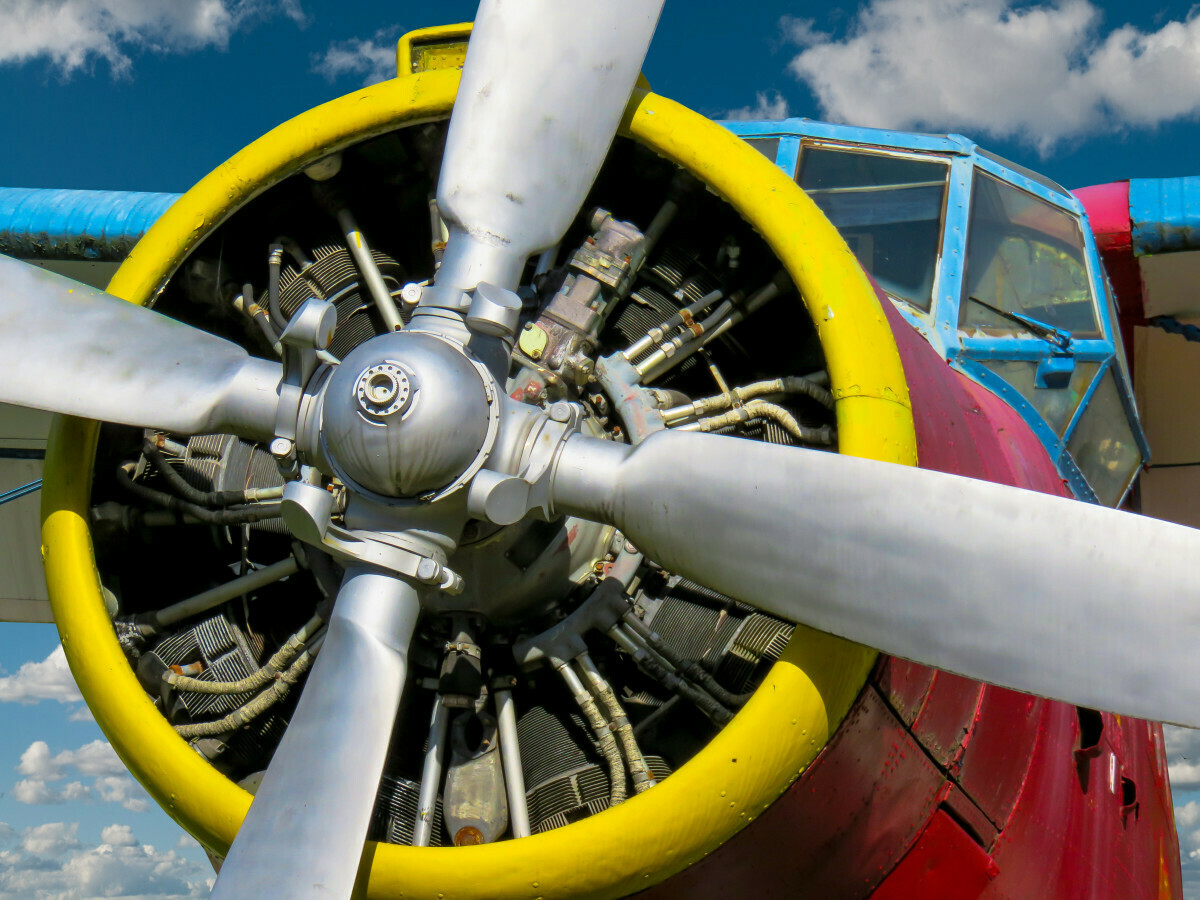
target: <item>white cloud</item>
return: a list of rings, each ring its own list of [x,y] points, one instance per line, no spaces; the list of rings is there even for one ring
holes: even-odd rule
[[[64,798],[57,791],[53,789],[42,779],[32,778],[18,781],[11,790],[12,798],[18,802],[29,805],[50,805],[64,802]]]
[[[16,674],[0,678],[0,702],[14,702],[27,706],[44,700],[52,700],[62,703],[82,702],[82,697],[77,688],[69,670],[62,647],[58,645],[42,662],[28,662],[21,665]],[[3,33],[2,14],[0,14],[0,34]]]
[[[198,849],[202,849],[200,844],[190,835],[185,832],[180,834],[178,841],[176,842],[175,849],[179,850]]]
[[[125,768],[110,744],[105,741],[97,739],[74,751],[64,750],[54,758],[55,764],[63,768],[73,767],[83,776],[115,775],[124,774]]]
[[[93,788],[100,800],[107,802],[114,802],[133,812],[146,812],[150,807],[149,798],[145,790],[130,777],[124,775],[96,777],[93,783]]]
[[[766,121],[781,120],[789,117],[789,106],[787,100],[778,91],[757,91],[756,96],[756,103],[752,106],[747,106],[727,111],[723,118],[731,120]]]
[[[1185,860],[1200,860],[1200,801],[1191,801],[1181,807],[1174,807],[1176,827],[1180,845],[1180,855]]]
[[[143,812],[149,808],[148,795],[125,773],[125,769],[110,744],[101,740],[95,740],[75,750],[64,750],[55,755],[44,741],[34,741],[22,755],[17,771],[27,777],[14,784],[11,793],[16,802],[32,805],[48,805],[97,799],[104,802],[115,802],[132,811]],[[72,770],[80,775],[93,778],[90,785],[74,780],[57,790],[47,783],[62,779]]]
[[[24,751],[17,769],[19,773],[41,779],[55,779],[63,776],[61,769],[55,762],[51,754],[47,743],[43,741],[35,741]]]
[[[0,7],[0,63],[19,64],[43,58],[65,75],[85,67],[98,59],[106,61],[114,75],[128,74],[133,64],[129,53],[145,50],[162,53],[194,51],[208,47],[225,48],[232,34],[247,23],[280,13],[301,25],[305,18],[297,0],[76,0],[5,0]]]
[[[97,739],[74,750],[64,750],[53,756],[46,741],[35,741],[23,752],[17,771],[21,774],[45,780],[54,780],[64,777],[68,769],[74,768],[83,776],[118,775],[124,774],[125,768],[108,742]]]
[[[1200,789],[1200,730],[1164,725],[1165,748],[1172,790],[1176,792],[1196,790]]]
[[[21,839],[20,848],[26,852],[39,856],[60,857],[72,850],[78,849],[83,845],[77,840],[78,823],[48,823],[26,829]]]
[[[1007,0],[868,0],[843,38],[817,33],[809,21],[785,20],[784,27],[803,49],[790,63],[792,72],[815,92],[825,117],[858,125],[905,129],[949,130],[1023,140],[1047,154],[1057,143],[1113,129],[1150,127],[1177,119],[1195,117],[1200,109],[1200,15],[1169,22],[1149,33],[1126,24],[1103,32],[1101,10],[1089,0],[1067,0],[1029,5]]]
[[[396,77],[396,40],[392,30],[380,30],[370,40],[357,38],[332,43],[324,54],[313,62],[313,70],[331,81],[343,76],[361,76],[363,87]]]
[[[83,900],[100,897],[117,897],[140,900],[188,900],[207,897],[213,882],[211,871],[203,864],[189,860],[173,851],[159,852],[153,846],[141,844],[127,825],[113,824],[103,829],[99,846],[86,847],[78,840],[78,823],[52,823],[27,829],[21,833],[17,850],[0,851],[0,899],[35,898],[50,900]],[[0,839],[11,841],[17,834],[8,825],[0,825]]]
[[[133,846],[138,843],[136,839],[133,835],[131,825],[113,824],[102,829],[101,836],[101,842],[113,846]]]

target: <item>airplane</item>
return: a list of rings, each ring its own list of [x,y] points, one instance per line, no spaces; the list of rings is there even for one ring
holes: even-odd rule
[[[0,262],[1,402],[56,412],[45,454],[40,538],[51,612],[82,694],[131,774],[220,864],[214,897],[1181,897],[1180,874],[1160,721],[1199,725],[1193,528],[1121,510],[1149,453],[1126,355],[1150,293],[1166,316],[1190,258],[1151,278],[1153,254],[1190,248],[1164,202],[1157,220],[1120,184],[1072,193],[959,137],[904,134],[810,122],[714,123],[652,92],[638,75],[660,7],[618,0],[603,24],[580,30],[574,3],[483,1],[474,24],[421,30],[400,39],[397,77],[298,115],[237,154],[181,197],[11,194],[36,224],[7,229]],[[47,618],[29,590],[3,604],[8,620]],[[50,271],[104,278],[108,258],[122,259],[103,293]],[[1140,351],[1137,366],[1172,355]]]

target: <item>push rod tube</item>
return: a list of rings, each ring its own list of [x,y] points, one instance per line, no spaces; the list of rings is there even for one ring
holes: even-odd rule
[[[520,748],[518,739],[516,714],[511,690],[497,689],[495,695],[500,742],[500,751],[504,772],[512,834],[514,838],[527,837],[531,834]]]
[[[432,834],[437,796],[445,761],[450,715],[450,710],[439,693],[435,698],[431,719],[429,734],[422,772],[417,814],[413,834],[413,846],[429,846]]]
[[[296,558],[289,556],[283,560],[251,572],[180,602],[137,618],[138,623],[144,631],[147,627],[151,633],[231,600],[244,594],[261,588],[294,574],[299,568]]]
[[[343,206],[336,210],[336,217],[345,237],[349,249],[360,271],[377,308],[388,330],[392,331],[401,330],[403,323],[393,298],[388,290],[368,244],[347,207]]]

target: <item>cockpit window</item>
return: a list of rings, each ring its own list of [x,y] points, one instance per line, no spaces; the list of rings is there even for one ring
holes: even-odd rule
[[[746,142],[752,147],[757,150],[774,163],[778,152],[779,138],[745,138]]]
[[[885,291],[924,310],[930,310],[941,240],[942,222],[949,175],[949,164],[936,160],[804,145],[796,180],[837,228],[861,264]]]
[[[960,307],[960,328],[981,330],[988,334],[1038,332],[1037,324],[1065,331],[1082,338],[1100,338],[1096,306],[1084,258],[1084,245],[1078,219],[1062,209],[981,172],[976,172],[972,197],[963,295]],[[1027,318],[1029,326],[1001,314],[997,310]]]

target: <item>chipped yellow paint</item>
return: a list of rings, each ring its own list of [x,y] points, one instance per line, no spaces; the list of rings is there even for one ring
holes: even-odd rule
[[[875,651],[801,627],[750,702],[705,750],[652,790],[580,823],[519,841],[465,848],[415,848],[372,843],[365,854],[367,897],[424,897],[610,897],[627,895],[656,883],[712,852],[763,812],[812,761],[845,716],[871,670]],[[916,457],[912,421],[898,354],[873,290],[830,224],[785,174],[723,128],[665,99],[639,89],[631,100],[624,123],[625,132],[705,180],[763,234],[800,288],[810,311],[829,310],[828,318],[815,315],[837,399],[837,416],[842,451],[912,464]],[[104,608],[87,522],[98,425],[81,419],[57,418],[48,448],[43,495],[43,543],[51,600],[69,665],[99,724],[134,776],[175,819],[212,851],[222,855],[233,840],[251,798],[189,748],[148,700],[121,652]],[[110,291],[133,302],[147,304],[198,243],[244,203],[299,169],[360,140],[403,126],[448,116],[460,73],[444,69],[400,78],[343,97],[283,124],[232,158],[185,194],[144,237],[110,283]]]

